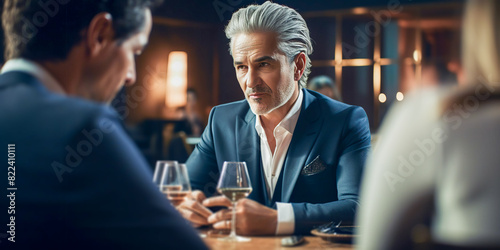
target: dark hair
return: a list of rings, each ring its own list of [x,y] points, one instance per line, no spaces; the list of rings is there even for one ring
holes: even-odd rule
[[[325,75],[319,75],[321,76],[317,76],[311,79],[307,85],[308,88],[315,91],[321,88],[326,87],[334,88],[334,84],[333,80],[329,77]]]
[[[107,12],[112,16],[115,39],[122,42],[143,28],[145,21],[144,10],[160,3],[163,0],[36,0],[5,0],[2,18],[2,24],[5,34],[5,55],[6,59],[22,57],[28,59],[41,61],[46,60],[64,60],[71,49],[82,40],[82,31],[87,28],[93,18],[100,13]]]

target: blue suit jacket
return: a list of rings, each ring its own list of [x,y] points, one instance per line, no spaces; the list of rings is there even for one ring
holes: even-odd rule
[[[202,190],[209,196],[215,192],[216,183],[224,161],[246,161],[253,188],[249,198],[271,207],[275,206],[275,201],[291,203],[295,213],[295,233],[308,233],[315,226],[331,221],[353,222],[355,213],[362,171],[370,146],[370,134],[367,116],[362,108],[337,102],[315,92],[303,89],[304,97],[300,114],[272,200],[267,195],[260,152],[260,139],[255,129],[255,117],[245,100],[218,106],[212,110],[201,141],[196,147],[187,162],[189,173],[193,188]]]
[[[24,249],[125,249],[206,249],[205,245],[194,230],[177,212],[152,182],[152,176],[146,162],[131,140],[127,137],[116,112],[105,106],[85,100],[53,94],[32,76],[18,71],[0,75],[0,144],[3,151],[0,155],[3,189],[0,202],[3,211],[0,215],[1,233],[5,233],[6,224],[10,223],[10,216],[15,216],[15,244],[1,237],[0,247]],[[7,208],[14,203],[4,194],[7,175],[7,144],[15,144],[15,179],[13,183],[17,190],[8,192],[15,192],[14,213],[8,214]]]

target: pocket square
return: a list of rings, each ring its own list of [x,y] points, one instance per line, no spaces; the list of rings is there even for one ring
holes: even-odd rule
[[[301,172],[301,175],[309,176],[312,175],[319,173],[325,170],[326,169],[326,165],[323,160],[320,159],[318,155],[314,160],[303,168]]]

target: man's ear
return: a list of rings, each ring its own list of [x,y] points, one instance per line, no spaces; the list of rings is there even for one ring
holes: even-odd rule
[[[294,64],[294,80],[297,81],[301,78],[303,74],[306,67],[306,57],[304,52],[300,52],[296,57],[295,55]]]
[[[114,41],[114,33],[112,20],[112,16],[108,13],[102,12],[93,17],[86,31],[86,37],[84,38],[89,56],[93,57],[101,53],[102,49]]]

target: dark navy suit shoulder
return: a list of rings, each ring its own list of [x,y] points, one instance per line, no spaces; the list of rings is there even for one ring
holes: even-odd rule
[[[16,193],[16,227],[17,231],[15,249],[51,248],[56,249],[90,249],[94,248],[125,249],[163,249],[168,248],[205,249],[206,247],[193,229],[174,209],[151,181],[152,177],[145,160],[132,141],[127,136],[117,113],[106,105],[74,97],[53,93],[31,75],[20,72],[9,72],[0,75],[0,140],[0,145],[15,144],[16,150],[16,185],[22,192]],[[4,195],[0,200],[2,207],[9,202]],[[7,161],[5,154],[0,160]]]

